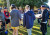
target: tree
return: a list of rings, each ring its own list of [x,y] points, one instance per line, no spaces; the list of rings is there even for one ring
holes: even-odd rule
[[[6,0],[7,3],[7,7],[9,11],[10,4],[9,0]]]
[[[34,6],[39,7],[45,3],[43,2],[47,2],[49,0],[10,0],[10,4],[14,4],[19,7],[19,6],[23,6],[22,7],[28,4],[29,5],[30,5],[32,9]]]

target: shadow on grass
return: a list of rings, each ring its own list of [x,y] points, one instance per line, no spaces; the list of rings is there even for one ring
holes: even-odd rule
[[[32,28],[34,30],[40,31],[40,29]]]
[[[28,35],[27,32],[25,32],[21,30],[19,30],[19,32],[25,35]],[[20,35],[20,34],[19,33],[19,35]]]
[[[12,33],[8,32],[8,35],[12,35]]]
[[[41,32],[39,29],[33,28],[32,29],[32,33],[36,34],[37,35],[43,35],[40,33],[38,33]],[[34,31],[35,29],[36,31]],[[38,31],[40,31],[38,32],[37,31]]]
[[[39,29],[33,28],[32,31],[33,34],[31,35],[35,34],[36,35],[41,35],[41,33],[38,33],[41,32]],[[28,35],[27,32],[23,31],[24,30],[19,30],[19,32],[25,35]],[[35,31],[33,30],[38,30],[36,31]],[[36,32],[38,31],[39,31],[40,32]],[[20,34],[19,33],[19,35],[20,35]]]
[[[33,31],[31,32],[37,35],[41,35],[41,34],[35,31]]]

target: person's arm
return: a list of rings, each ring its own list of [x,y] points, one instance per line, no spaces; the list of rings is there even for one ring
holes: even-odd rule
[[[10,13],[10,17],[12,14],[12,10]]]
[[[21,21],[21,14],[18,10],[18,14],[17,12],[18,16],[18,17]]]
[[[48,13],[48,20],[49,18],[49,11]]]
[[[34,13],[34,11],[32,15],[34,20],[36,19]]]
[[[10,14],[10,19],[14,18],[12,17],[13,15],[13,11],[11,11]]]
[[[26,17],[24,13],[23,22],[23,27],[27,26],[26,25]]]
[[[41,20],[43,21],[45,18],[45,11],[43,11],[42,18]]]
[[[4,19],[3,21],[5,24],[6,19],[5,21],[6,18],[3,12]]]

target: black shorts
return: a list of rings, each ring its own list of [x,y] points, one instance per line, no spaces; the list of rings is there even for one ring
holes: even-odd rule
[[[10,19],[6,19],[6,24],[10,23]]]

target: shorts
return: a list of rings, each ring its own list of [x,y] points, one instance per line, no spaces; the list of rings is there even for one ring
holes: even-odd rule
[[[6,19],[6,24],[10,23],[10,19]]]
[[[10,27],[14,30],[15,29],[16,30],[20,28],[18,27]]]

